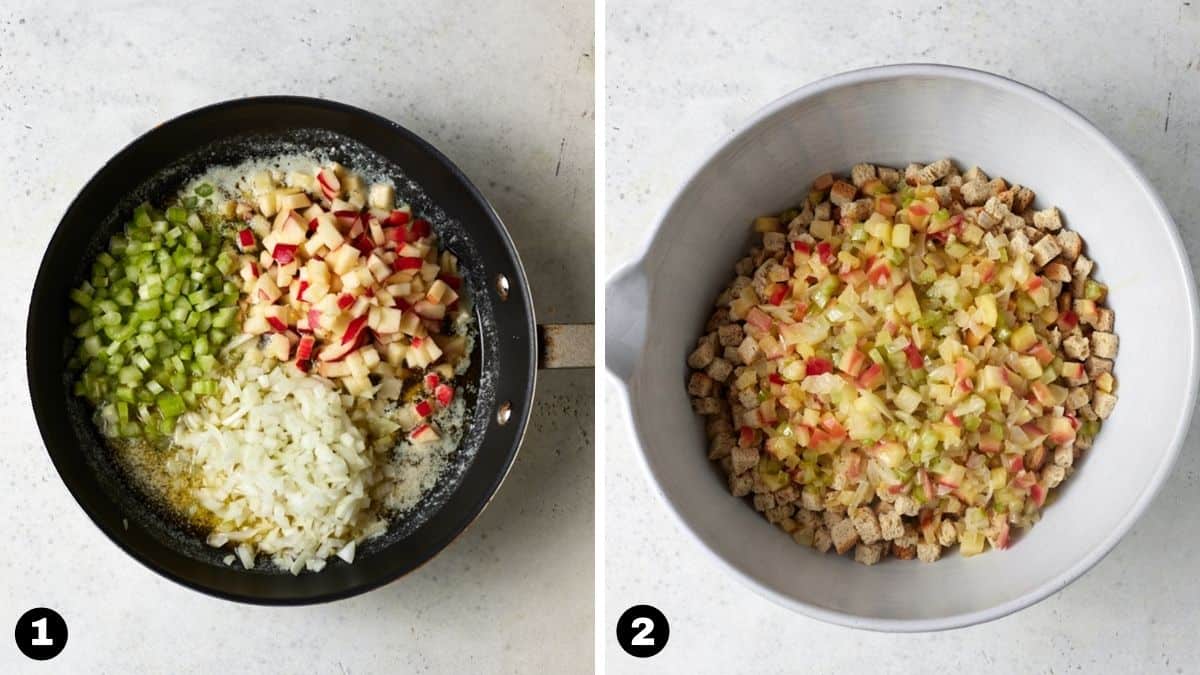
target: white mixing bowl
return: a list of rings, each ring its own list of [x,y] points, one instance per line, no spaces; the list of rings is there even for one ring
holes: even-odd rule
[[[1067,585],[1099,561],[1135,523],[1169,475],[1187,429],[1196,396],[1196,298],[1190,269],[1172,218],[1150,185],[1125,155],[1079,114],[1037,90],[985,72],[935,65],[901,65],[850,72],[808,85],[766,107],[701,163],[668,206],[641,258],[612,277],[607,288],[607,363],[626,394],[630,418],[651,480],[684,527],[717,559],[756,590],[787,607],[836,624],[886,631],[928,631],[992,620],[1035,603]],[[802,201],[814,176],[865,161],[901,168],[910,161],[927,162],[951,156],[964,169],[974,165],[1036,190],[1038,206],[1059,205],[1069,226],[1082,234],[1101,280],[1108,284],[1121,346],[1115,367],[1120,401],[1078,469],[1059,489],[1039,524],[1016,538],[1013,547],[966,559],[954,553],[933,564],[889,560],[872,568],[798,545],[729,492],[717,468],[705,458],[703,422],[691,412],[685,388],[687,355],[748,241],[751,218],[782,210]]]

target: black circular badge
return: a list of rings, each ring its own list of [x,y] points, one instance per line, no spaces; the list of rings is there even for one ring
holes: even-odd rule
[[[618,620],[616,628],[617,641],[625,652],[635,657],[642,658],[652,657],[662,651],[668,641],[670,632],[668,620],[661,611],[650,605],[636,605],[626,610]]]
[[[37,660],[46,660],[54,658],[64,650],[68,637],[68,631],[66,623],[62,616],[52,609],[41,607],[26,611],[17,622],[14,633],[17,647],[29,658]]]

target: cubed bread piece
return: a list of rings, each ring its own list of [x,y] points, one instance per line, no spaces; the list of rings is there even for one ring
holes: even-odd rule
[[[718,415],[721,411],[721,403],[719,399],[711,397],[699,397],[692,399],[692,406],[695,413],[701,415]]]
[[[905,516],[914,516],[918,514],[920,506],[914,499],[906,495],[899,495],[894,503],[895,511]]]
[[[873,510],[868,507],[860,507],[853,512],[851,519],[858,533],[860,540],[866,544],[873,544],[877,542],[881,539],[881,529],[877,518]]]
[[[1092,406],[1096,416],[1103,420],[1108,418],[1115,407],[1117,397],[1113,395],[1099,390],[1094,390],[1092,400]]]
[[[729,376],[732,372],[733,367],[731,363],[723,358],[715,358],[709,364],[705,372],[713,379],[722,383],[726,382]]]
[[[813,536],[813,547],[822,553],[828,552],[833,544],[832,538],[828,529],[821,527],[816,530]]]
[[[1065,353],[1068,358],[1080,361],[1087,359],[1090,355],[1089,341],[1081,335],[1071,335],[1063,339],[1062,343],[1062,347]]]
[[[835,205],[841,207],[854,200],[857,190],[853,184],[838,180],[832,186],[830,192],[830,201]]]
[[[1053,461],[1055,465],[1065,468],[1073,466],[1075,452],[1071,445],[1062,445],[1055,448],[1053,456]]]
[[[1042,272],[1045,277],[1050,280],[1061,283],[1067,283],[1071,281],[1071,274],[1069,268],[1061,262],[1052,262],[1045,266]]]
[[[760,512],[764,512],[775,507],[775,501],[772,493],[754,494],[753,501],[753,505],[756,510]]]
[[[812,188],[813,190],[822,191],[828,190],[834,183],[834,176],[830,173],[826,173],[819,176],[813,181]]]
[[[736,442],[733,436],[727,433],[721,433],[712,437],[709,447],[708,458],[714,461],[729,457]]]
[[[954,545],[958,539],[958,531],[953,521],[948,520],[944,520],[939,528],[937,534],[938,542],[941,546],[948,547]]]
[[[1062,229],[1061,215],[1057,207],[1051,207],[1034,213],[1033,220],[1035,227],[1047,232],[1057,232]]]
[[[889,511],[878,515],[881,537],[885,540],[891,541],[903,536],[904,528],[900,514],[894,511]]]
[[[751,447],[744,447],[737,445],[731,449],[732,467],[734,474],[740,474],[756,466],[759,459],[759,452],[757,448]]]
[[[688,364],[691,368],[699,370],[707,367],[714,361],[716,349],[714,342],[709,340],[702,340],[698,346],[688,357]]]
[[[711,396],[714,386],[713,380],[705,374],[700,372],[693,372],[690,377],[688,383],[687,390],[690,395],[703,398]]]
[[[996,177],[988,182],[989,188],[993,196],[998,195],[1007,190],[1009,186],[1003,178]]]
[[[1115,322],[1115,314],[1111,309],[1105,308],[1098,308],[1097,313],[1098,314],[1095,327],[1099,331],[1112,332]]]
[[[782,504],[795,502],[799,497],[800,489],[795,483],[790,483],[774,492],[776,504]]]
[[[850,202],[842,206],[842,217],[847,218],[853,221],[864,221],[870,216],[874,209],[874,200],[870,198],[866,198]]]
[[[905,183],[911,186],[915,186],[919,184],[919,173],[923,167],[919,164],[911,163],[904,168],[904,179]]]
[[[727,347],[740,345],[743,338],[743,330],[741,324],[731,323],[718,328],[717,332],[720,345]]]
[[[715,417],[706,420],[706,435],[711,438],[721,434],[725,434],[732,435],[733,429],[730,420],[724,417]]]
[[[1014,213],[1021,214],[1028,210],[1035,198],[1035,193],[1027,187],[1021,186],[1016,191],[1011,209]]]
[[[738,347],[738,353],[742,363],[748,365],[753,364],[755,360],[760,354],[760,348],[758,342],[754,337],[747,335]]]
[[[964,203],[970,206],[978,206],[984,204],[991,195],[991,190],[986,182],[977,180],[969,180],[960,187],[960,193]]]
[[[871,565],[875,564],[881,560],[884,546],[883,543],[866,544],[860,542],[855,548],[855,560],[860,563],[866,565]]]
[[[1056,238],[1050,235],[1046,235],[1032,246],[1032,250],[1035,263],[1039,268],[1047,264],[1062,252],[1062,248]]]
[[[781,524],[790,519],[796,508],[791,504],[776,504],[773,508],[767,509],[764,513],[769,523],[774,524]]]
[[[949,174],[952,167],[951,159],[944,158],[936,161],[920,169],[917,173],[917,184],[932,184],[943,178]]]
[[[853,523],[850,519],[843,519],[831,527],[830,534],[833,540],[835,549],[838,554],[844,554],[856,545],[859,539],[857,531]]]
[[[905,546],[897,542],[890,542],[890,548],[891,552],[894,557],[900,560],[913,560],[916,556],[916,546]]]
[[[1048,465],[1041,470],[1041,481],[1047,489],[1052,489],[1060,485],[1066,476],[1066,468],[1056,465]]]
[[[1082,239],[1076,232],[1069,230],[1062,230],[1057,233],[1056,238],[1061,249],[1063,258],[1068,261],[1074,261],[1080,254],[1082,250]]]
[[[877,178],[877,171],[875,166],[868,163],[860,163],[853,166],[851,170],[851,180],[855,187],[860,188],[868,181]]]
[[[1102,358],[1113,359],[1116,355],[1118,350],[1119,338],[1115,334],[1099,330],[1094,330],[1091,336],[1091,349],[1094,354]]]
[[[986,184],[990,179],[988,175],[978,166],[974,166],[966,172],[962,175],[965,182],[978,181]]]
[[[823,507],[822,517],[824,526],[831,529],[836,525],[847,519],[844,513],[834,508],[832,504],[826,501]]]
[[[918,542],[916,547],[917,557],[921,562],[930,563],[937,561],[940,557],[941,553],[941,545],[937,543],[927,542]]]
[[[882,183],[890,189],[894,190],[901,181],[901,172],[893,168],[881,166],[877,168],[878,177]]]
[[[750,494],[753,483],[753,476],[749,472],[738,474],[731,471],[728,478],[731,495],[735,497],[743,497]]]
[[[813,222],[819,221],[830,221],[832,210],[832,204],[828,201],[823,201],[816,206],[814,210],[814,217]]]
[[[1102,373],[1112,373],[1113,363],[1111,360],[1099,357],[1093,355],[1086,360],[1085,365],[1088,376],[1094,379]]]
[[[787,234],[783,232],[768,232],[763,234],[763,244],[764,250],[768,253],[777,253],[785,250]]]

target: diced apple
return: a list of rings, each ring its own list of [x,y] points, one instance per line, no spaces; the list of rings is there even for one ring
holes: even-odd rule
[[[436,441],[440,438],[435,430],[429,424],[421,424],[410,432],[409,437],[414,443],[423,444],[431,443]]]
[[[425,300],[421,300],[415,304],[414,311],[424,319],[439,320],[443,319],[445,315],[446,307],[443,305],[432,303]]]
[[[309,206],[311,202],[307,195],[303,192],[298,192],[286,193],[282,191],[277,191],[275,196],[277,207],[281,210],[298,210]]]
[[[328,168],[320,170],[316,177],[318,183],[323,194],[327,199],[332,200],[336,199],[340,193],[341,183],[334,170]]]
[[[272,304],[281,297],[282,293],[271,276],[267,275],[262,275],[255,282],[253,292],[251,295],[251,301],[257,303]]]
[[[368,197],[368,203],[373,208],[391,211],[394,206],[394,188],[390,185],[380,183],[371,185]]]
[[[265,351],[266,354],[280,361],[285,361],[289,360],[290,354],[290,344],[287,338],[279,332],[269,337]]]
[[[326,256],[325,260],[334,274],[340,276],[351,270],[358,262],[360,256],[360,252],[352,246],[346,245],[341,245],[334,249]]]

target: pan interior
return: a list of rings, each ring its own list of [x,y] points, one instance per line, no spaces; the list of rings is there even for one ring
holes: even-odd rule
[[[90,234],[85,264],[79,264],[72,285],[83,280],[84,273],[113,233],[118,232],[139,202],[148,201],[157,204],[174,195],[186,181],[214,166],[228,165],[280,155],[300,154],[338,162],[369,178],[386,177],[395,182],[397,201],[413,204],[414,210],[432,222],[444,249],[454,252],[460,262],[475,314],[472,361],[459,389],[466,395],[467,419],[456,453],[452,453],[436,485],[413,508],[392,517],[388,532],[361,544],[356,566],[403,540],[427,522],[454,495],[482,445],[496,399],[496,365],[490,357],[498,351],[491,293],[487,292],[482,259],[469,232],[406,174],[401,166],[354,139],[330,131],[313,129],[293,129],[277,132],[253,133],[221,139],[183,156],[154,174],[119,200]],[[66,414],[86,462],[111,501],[117,502],[125,519],[121,526],[139,528],[170,548],[207,565],[225,567],[222,558],[230,552],[203,544],[203,534],[182,523],[170,510],[140,488],[121,465],[91,422],[91,407],[82,399],[66,396]],[[261,556],[253,571],[242,571],[238,562],[229,568],[245,574],[284,575]],[[73,345],[71,338],[62,343],[62,360],[64,364]],[[72,375],[63,372],[61,386],[70,391]],[[329,571],[347,564],[331,557]],[[66,321],[65,308],[60,321]]]

